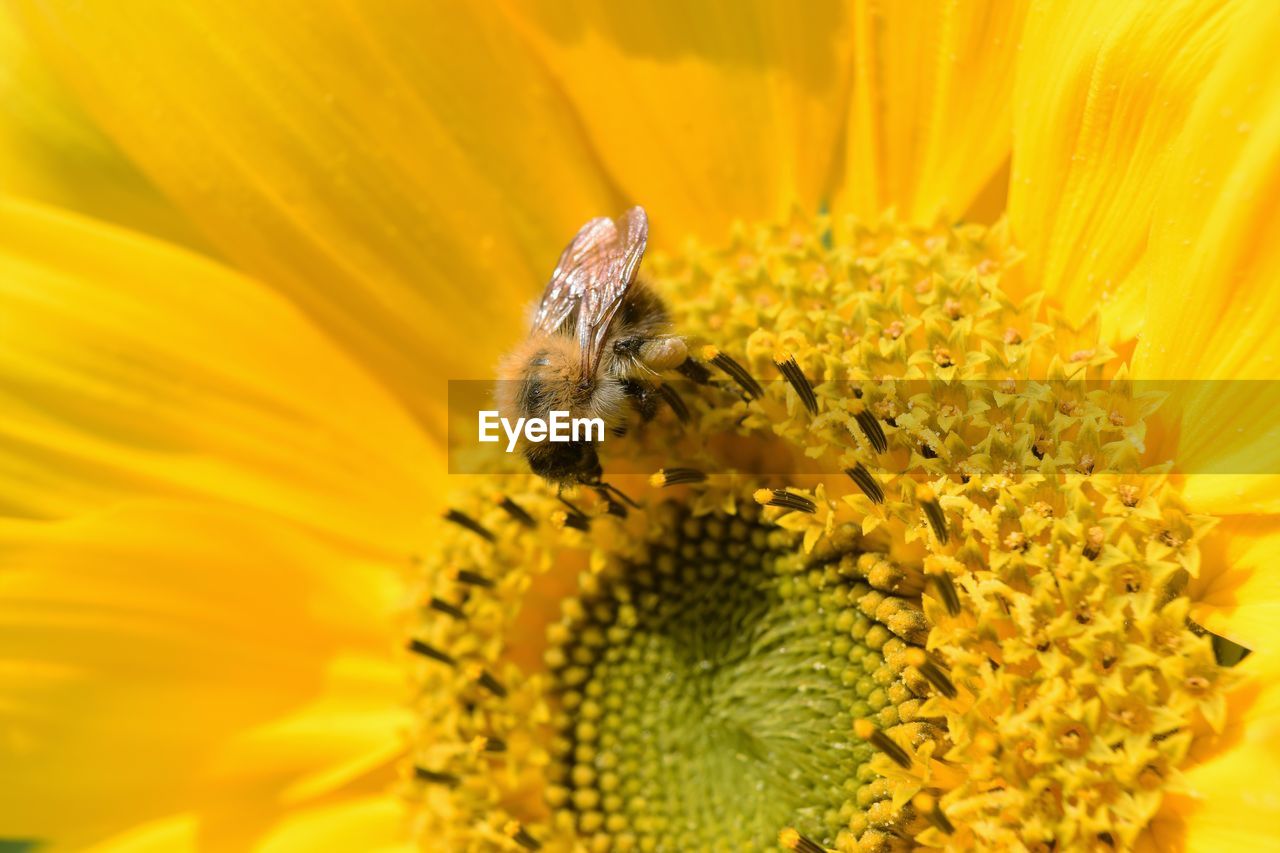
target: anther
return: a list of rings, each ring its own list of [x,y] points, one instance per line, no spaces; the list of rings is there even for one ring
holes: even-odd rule
[[[917,491],[917,497],[929,523],[939,543],[945,545],[949,539],[949,535],[945,516],[934,492],[926,486]]]
[[[705,360],[709,361],[735,381],[744,391],[748,399],[757,399],[763,396],[763,390],[757,381],[736,361],[713,346],[708,346],[703,349],[702,355]]]
[[[906,653],[907,663],[914,667],[943,695],[950,700],[956,698],[958,692],[954,684],[944,671],[921,649],[913,648]]]
[[[472,532],[478,535],[487,541],[493,542],[495,538],[493,533],[488,530],[479,523],[464,513],[458,510],[451,509],[443,516],[446,520]]]
[[[516,503],[509,497],[503,496],[497,505],[508,514],[514,521],[527,528],[532,528],[536,527],[536,521],[530,514]]]
[[[817,414],[818,404],[812,386],[804,375],[794,356],[783,352],[777,352],[773,359],[775,365],[795,391],[810,414]]]
[[[626,506],[619,502],[614,500],[608,490],[602,487],[596,487],[595,490],[601,499],[605,501],[607,513],[620,518],[625,518],[629,515]]]
[[[887,438],[879,421],[871,412],[864,403],[856,402],[853,407],[855,419],[864,435],[877,453],[887,452],[888,447]]]
[[[1106,538],[1106,531],[1100,526],[1095,525],[1089,528],[1086,532],[1086,544],[1083,550],[1083,554],[1085,558],[1091,561],[1095,560],[1100,554]]]
[[[483,668],[477,668],[472,672],[472,676],[477,683],[496,696],[500,698],[504,698],[509,694],[504,685],[496,679],[493,675]]]
[[[918,813],[923,815],[939,829],[944,833],[949,835],[954,833],[955,829],[953,825],[942,810],[940,804],[936,798],[922,791],[914,797],[912,802]]]
[[[514,842],[525,849],[533,851],[540,850],[542,846],[522,825],[515,821],[511,821],[506,824],[504,831]]]
[[[875,504],[882,504],[885,499],[885,494],[879,483],[865,466],[860,462],[853,468],[844,469],[846,473],[866,496]]]
[[[458,582],[469,585],[487,588],[495,587],[495,583],[492,579],[473,571],[465,569],[460,569],[453,572],[453,578]]]
[[[447,653],[436,648],[419,639],[415,638],[408,643],[408,650],[412,652],[447,665],[452,667],[456,665],[456,659]]]
[[[557,512],[552,515],[552,524],[560,528],[567,527],[586,532],[589,528],[590,518],[579,508],[559,494],[557,498],[566,508],[566,512]]]
[[[432,597],[428,605],[432,609],[445,614],[455,619],[464,619],[466,614],[458,607],[438,597]]]
[[[479,753],[483,752],[498,753],[505,752],[507,748],[506,742],[500,738],[489,736],[478,736],[472,740],[471,745],[474,752]]]
[[[791,827],[787,827],[779,832],[778,841],[784,848],[802,853],[827,853],[827,849]]]
[[[753,496],[756,502],[762,505],[778,507],[812,514],[816,512],[816,504],[810,499],[804,496],[795,494],[784,489],[768,489],[762,488],[754,492]]]
[[[912,765],[912,759],[908,752],[867,719],[860,719],[854,722],[854,732],[860,738],[869,742],[902,768],[909,769]]]
[[[454,774],[445,772],[433,771],[420,766],[415,766],[414,771],[415,778],[425,782],[444,785],[450,787],[456,787],[461,781],[459,777]]]
[[[679,421],[683,424],[688,422],[690,418],[690,413],[688,408],[678,393],[669,384],[662,384],[657,387],[657,392],[669,406]]]
[[[570,528],[585,532],[589,530],[589,519],[584,515],[561,511],[557,511],[551,515],[551,524],[558,529]]]
[[[708,478],[707,474],[696,469],[678,467],[661,469],[650,476],[650,484],[658,488],[680,485],[705,482]]]
[[[703,365],[690,357],[685,360],[681,365],[676,368],[677,372],[696,384],[705,385],[710,382],[711,375],[709,370]]]

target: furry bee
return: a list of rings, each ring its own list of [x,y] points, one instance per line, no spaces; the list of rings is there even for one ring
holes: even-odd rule
[[[572,417],[600,418],[615,435],[624,430],[626,403],[630,402],[646,420],[654,416],[661,397],[652,380],[661,372],[679,367],[688,359],[684,339],[668,333],[669,323],[665,306],[651,288],[637,280],[637,271],[648,241],[647,213],[637,205],[615,220],[603,216],[586,222],[565,249],[533,314],[530,336],[500,363],[497,403],[504,417],[546,418],[551,411],[568,411]],[[587,441],[523,443],[522,451],[533,473],[560,485],[601,482],[602,470],[596,449]]]

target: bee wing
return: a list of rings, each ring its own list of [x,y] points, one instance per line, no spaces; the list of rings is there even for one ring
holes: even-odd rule
[[[555,333],[579,306],[588,284],[589,271],[592,261],[617,234],[613,221],[606,217],[598,217],[587,222],[563,251],[544,293],[533,321],[533,332]]]
[[[648,223],[645,211],[637,205],[617,220],[601,217],[592,220],[582,227],[563,253],[548,285],[534,320],[535,331],[554,332],[577,310],[577,333],[582,356],[584,375],[591,375],[598,366],[600,353],[610,324],[628,289],[633,282],[647,243]]]

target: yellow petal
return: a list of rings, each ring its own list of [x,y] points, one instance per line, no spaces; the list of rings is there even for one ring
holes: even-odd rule
[[[402,545],[430,508],[431,482],[443,465],[442,456],[388,396],[279,296],[208,261],[137,236],[26,205],[0,201],[0,428],[0,467],[5,479],[3,511],[46,518],[69,515],[134,494],[196,495],[250,505],[380,547]]]
[[[182,4],[96,0],[20,5],[35,38],[107,132],[197,225],[224,256],[292,298],[385,380],[419,418],[443,435],[444,378],[484,376],[505,347],[522,333],[522,304],[538,295],[568,237],[589,217],[620,211],[625,201],[614,192],[569,107],[530,52],[490,4],[401,2],[369,4],[299,0],[271,3]]]
[[[1182,0],[1155,4],[1142,0],[1076,0],[1037,3],[1029,15],[1021,49],[1014,100],[1014,148],[1009,200],[1010,222],[1017,241],[1027,252],[1026,270],[1029,284],[1059,301],[1069,317],[1082,320],[1096,304],[1117,298],[1141,260],[1152,219],[1163,214],[1157,201],[1167,168],[1177,159],[1170,143],[1185,122],[1225,40],[1231,4],[1225,0]],[[1137,326],[1135,317],[1107,318],[1109,324],[1130,335]]]
[[[8,5],[0,6],[0,193],[36,200],[188,245],[202,245],[192,228],[99,130],[27,43]]]
[[[264,853],[308,853],[312,851],[344,851],[357,850],[374,852],[415,850],[420,848],[409,843],[403,803],[391,796],[363,798],[321,806],[289,815],[264,839],[259,849]]]
[[[1274,656],[1253,655],[1238,666],[1252,681],[1241,691],[1252,694],[1250,700],[1235,714],[1230,727],[1221,739],[1228,744],[1220,754],[1185,773],[1188,796],[1173,798],[1164,811],[1177,811],[1177,820],[1183,825],[1185,850],[1189,851],[1256,850],[1273,850],[1280,846],[1280,794],[1273,783],[1280,774],[1280,669]]]
[[[1280,6],[1269,0],[1247,4],[1219,66],[1209,78],[1174,147],[1169,169],[1160,184],[1159,212],[1152,231],[1152,257],[1146,327],[1134,360],[1137,374],[1157,378],[1280,379],[1280,338],[1274,331],[1280,316],[1280,157],[1280,68],[1275,61],[1275,47],[1280,41]]]
[[[157,504],[124,508],[70,522],[5,522],[0,530],[0,708],[7,725],[0,747],[6,794],[0,801],[0,836],[82,843],[176,811],[227,815],[277,802],[285,790],[396,747],[401,679],[394,665],[396,573],[382,566],[361,563],[265,516],[208,507]],[[283,734],[270,749],[262,732]]]
[[[568,2],[506,3],[514,24],[533,45],[570,98],[599,156],[626,196],[649,208],[656,244],[676,245],[689,234],[720,240],[735,219],[770,220],[785,218],[797,202],[811,212],[828,200],[846,89],[851,28],[848,13],[835,3],[780,4],[765,2],[689,3],[673,0],[654,3]]]
[[[854,52],[850,112],[843,154],[843,177],[835,205],[872,218],[891,206],[908,221],[931,223],[940,215],[955,217],[965,213],[1006,160],[1010,151],[1011,99],[1018,39],[1028,4],[1020,1],[993,3],[976,0],[909,0],[891,3],[857,2],[850,7]]]
[[[1280,437],[1274,415],[1280,407],[1280,341],[1274,331],[1280,315],[1280,189],[1280,74],[1272,55],[1280,37],[1280,7],[1265,1],[1244,6],[1219,62],[1175,144],[1168,171],[1162,180],[1157,216],[1152,229],[1145,327],[1134,357],[1134,374],[1145,378],[1200,381],[1175,383],[1183,402],[1176,456],[1180,470],[1199,475],[1187,485],[1197,509],[1217,513],[1280,512]]]
[[[350,796],[302,809],[291,810],[278,817],[272,824],[217,840],[234,846],[223,849],[242,849],[252,845],[255,850],[282,853],[295,850],[305,853],[320,850],[351,851],[407,851],[415,848],[408,841],[404,823],[404,804],[391,796]],[[147,823],[91,847],[92,853],[170,853],[183,850],[217,849],[202,829],[197,816],[187,813]]]
[[[1195,605],[1191,617],[1210,630],[1251,649],[1280,655],[1280,572],[1275,571],[1280,562],[1280,516],[1229,517],[1213,531],[1206,542],[1200,577],[1194,581],[1191,593]]]

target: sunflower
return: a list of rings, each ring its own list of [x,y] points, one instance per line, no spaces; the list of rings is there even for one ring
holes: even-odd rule
[[[1271,849],[1277,842],[1276,582],[1268,578],[1280,506],[1269,384],[1275,375],[1280,178],[1280,16],[1272,2],[658,4],[18,3],[5,8],[0,221],[0,467],[6,472],[0,528],[0,705],[4,712],[0,835],[8,846],[113,849],[801,849]],[[605,470],[618,490],[557,489],[523,471],[449,478],[445,378],[482,378],[524,331],[520,312],[582,221],[635,203],[648,208],[654,236],[641,273],[662,296],[693,357],[655,418],[607,447]]]

